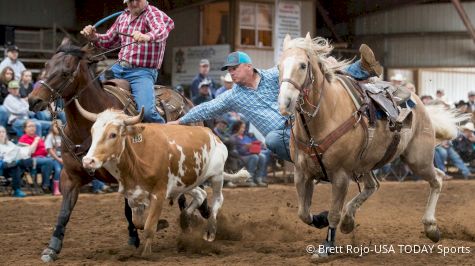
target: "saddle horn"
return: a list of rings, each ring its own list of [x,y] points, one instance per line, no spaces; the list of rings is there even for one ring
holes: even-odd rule
[[[140,113],[138,115],[128,118],[125,120],[124,121],[125,126],[134,125],[141,122],[143,120],[144,114],[144,107],[142,106]]]
[[[90,112],[86,110],[82,107],[77,99],[73,100],[75,101],[76,106],[78,109],[81,115],[88,120],[92,122],[95,122],[97,119],[97,114],[93,113]]]

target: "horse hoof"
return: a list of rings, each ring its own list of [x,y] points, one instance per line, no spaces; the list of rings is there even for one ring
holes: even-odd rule
[[[158,222],[157,227],[157,231],[164,229],[169,227],[169,224],[167,220],[161,219]]]
[[[428,231],[426,232],[426,236],[431,240],[436,243],[440,240],[441,236],[441,234],[439,228],[438,229],[437,226],[435,230]]]
[[[354,224],[355,226],[354,219],[354,218],[345,215],[341,223],[340,227],[340,231],[345,234],[347,234],[351,233],[354,229]]]
[[[328,253],[322,252],[324,253],[316,252],[311,256],[311,260],[314,261],[319,260],[325,258],[326,258],[330,255]]]
[[[328,211],[323,211],[325,212],[322,212],[317,215],[313,215],[312,218],[312,225],[319,229],[329,226],[328,217]]]
[[[130,236],[128,241],[128,245],[132,246],[136,246],[134,247],[137,248],[140,246],[140,240],[138,236],[138,235],[136,236]]]
[[[46,248],[42,253],[41,260],[46,263],[52,262],[56,260],[57,258],[57,253],[53,250],[49,248]]]

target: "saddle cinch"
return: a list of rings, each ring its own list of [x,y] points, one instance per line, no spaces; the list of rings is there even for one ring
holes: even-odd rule
[[[180,94],[172,90],[168,87],[160,85],[155,85],[156,107],[158,112],[164,117],[166,121],[172,121],[184,115],[187,106],[192,106],[191,102]],[[111,79],[103,82],[103,86],[105,90],[117,98],[124,106],[124,111],[131,115],[138,115],[136,104],[130,92],[130,85],[127,80],[119,79]]]

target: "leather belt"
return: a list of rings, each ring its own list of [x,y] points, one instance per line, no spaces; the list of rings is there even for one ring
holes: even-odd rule
[[[120,60],[119,63],[119,65],[125,68],[135,68],[135,66],[124,60]]]

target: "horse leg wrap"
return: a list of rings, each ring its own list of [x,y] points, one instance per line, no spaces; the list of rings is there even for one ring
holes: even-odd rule
[[[53,250],[57,253],[59,254],[62,248],[62,240],[54,236],[52,236],[49,242],[48,248],[52,249]]]
[[[211,213],[210,212],[209,205],[208,207],[207,199],[204,199],[203,203],[201,205],[198,209],[200,213],[203,218],[207,219],[209,218]]]
[[[325,212],[322,212],[317,215],[313,215],[311,225],[315,226],[316,228],[321,229],[330,225],[329,224],[327,217],[328,217],[328,211],[323,211]]]

